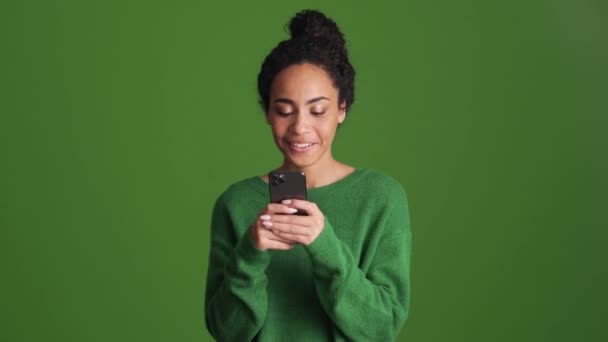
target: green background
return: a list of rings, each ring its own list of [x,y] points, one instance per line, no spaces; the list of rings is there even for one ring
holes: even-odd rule
[[[357,74],[356,101],[333,146],[336,159],[353,165],[379,169],[401,181],[409,195],[413,235],[411,315],[399,338],[403,341],[606,341],[608,309],[607,156],[608,5],[606,1],[430,1],[415,0],[396,2],[311,1],[307,2],[101,1],[3,1],[0,5],[0,157],[0,255],[2,275],[0,285],[0,341],[209,341],[202,311],[207,261],[210,211],[214,199],[233,181],[265,172],[278,165],[281,159],[257,103],[255,79],[263,58],[278,41],[287,37],[282,26],[301,8],[319,8],[335,19],[346,35]]]

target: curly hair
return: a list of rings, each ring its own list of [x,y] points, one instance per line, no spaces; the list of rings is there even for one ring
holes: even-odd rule
[[[327,72],[339,94],[338,105],[345,103],[346,113],[354,102],[354,83],[355,71],[349,60],[344,37],[335,22],[317,10],[303,10],[295,15],[290,21],[289,26],[291,38],[280,42],[265,59],[258,75],[258,85],[259,101],[264,113],[268,111],[271,84],[277,74],[289,66],[295,64],[309,63],[320,67]]]

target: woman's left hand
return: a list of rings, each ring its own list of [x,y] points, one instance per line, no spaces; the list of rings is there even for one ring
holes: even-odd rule
[[[293,199],[284,201],[281,203],[297,209],[303,210],[309,214],[307,216],[283,214],[277,215],[264,215],[261,217],[263,225],[267,228],[272,230],[274,234],[282,238],[304,245],[308,245],[314,241],[322,231],[324,227],[325,219],[323,214],[315,203],[303,200]]]

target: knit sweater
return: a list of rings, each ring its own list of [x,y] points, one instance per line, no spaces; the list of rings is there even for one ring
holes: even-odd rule
[[[376,170],[359,168],[342,179],[328,185],[308,190],[308,200],[317,204],[325,218],[325,225],[319,236],[308,246],[296,245],[290,250],[258,250],[248,231],[269,201],[268,184],[259,177],[250,177],[231,185],[218,198],[213,209],[211,223],[211,242],[205,296],[205,320],[208,331],[219,341],[345,341],[389,341],[395,339],[407,318],[410,299],[410,280],[409,276],[411,239],[409,211],[405,191],[399,182]]]

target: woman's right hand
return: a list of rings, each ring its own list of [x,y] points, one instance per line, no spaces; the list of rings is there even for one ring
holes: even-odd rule
[[[274,234],[272,230],[263,225],[262,222],[270,219],[272,215],[281,214],[292,214],[297,210],[289,207],[287,205],[274,203],[270,203],[262,210],[251,227],[250,230],[251,237],[257,249],[262,250],[274,249],[279,250],[290,250],[293,246],[294,242],[280,237]]]

